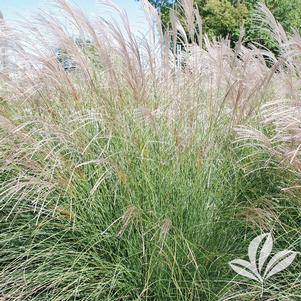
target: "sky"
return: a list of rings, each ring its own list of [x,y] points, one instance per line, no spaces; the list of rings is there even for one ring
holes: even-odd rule
[[[47,10],[50,1],[44,0],[0,0],[0,9],[4,15],[5,19],[12,20],[17,20],[21,18],[21,16],[29,17],[39,13],[40,10]],[[137,33],[144,33],[147,29],[147,25],[146,25],[143,11],[139,2],[135,0],[112,0],[113,3],[119,7],[126,10],[132,27],[133,31]],[[99,4],[97,0],[70,0],[85,11],[90,17],[101,16],[109,19],[111,18],[118,19],[115,13],[109,11]]]

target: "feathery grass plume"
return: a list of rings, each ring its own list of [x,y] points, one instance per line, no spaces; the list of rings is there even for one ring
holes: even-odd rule
[[[131,207],[129,207],[122,216],[122,220],[123,224],[122,228],[119,233],[119,235],[121,235],[129,225],[141,215],[142,211],[142,210],[133,206]]]
[[[257,6],[257,10],[253,17],[254,18],[255,26],[257,22],[258,23],[257,25],[259,30],[266,31],[277,44],[281,47],[281,45],[287,41],[288,36],[282,26],[275,18],[271,12],[268,8],[264,3],[259,3]]]
[[[168,232],[169,232],[172,225],[172,221],[168,218],[167,218],[163,220],[162,220],[160,228],[160,234],[159,236],[161,241],[164,241],[166,239]]]
[[[250,240],[266,228],[272,229],[280,247],[298,251],[300,247],[300,208],[296,204],[300,198],[300,191],[282,189],[300,184],[299,155],[298,102],[300,91],[299,36],[278,39],[283,50],[279,60],[268,50],[243,44],[243,31],[237,47],[233,50],[228,39],[210,39],[201,31],[202,20],[192,0],[182,1],[178,8],[184,11],[184,17],[172,9],[171,27],[163,32],[158,12],[145,0],[143,4],[149,26],[148,35],[139,37],[132,31],[127,14],[106,0],[99,4],[115,9],[123,22],[109,21],[100,16],[91,20],[78,7],[64,0],[59,0],[39,17],[22,22],[22,26],[9,26],[1,37],[11,41],[15,61],[27,64],[16,64],[14,72],[0,79],[0,298],[29,301],[108,300],[254,300],[259,298],[262,288],[250,282],[241,282],[228,267],[228,261],[244,256]],[[300,299],[300,264],[296,263],[290,270],[267,285],[264,296],[272,300]],[[181,58],[176,51],[176,43],[181,44]]]

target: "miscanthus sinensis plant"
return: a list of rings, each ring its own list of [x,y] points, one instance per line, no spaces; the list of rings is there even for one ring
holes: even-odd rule
[[[278,59],[270,52],[254,45],[245,46],[243,32],[235,48],[231,48],[229,40],[209,40],[201,30],[202,21],[191,0],[183,0],[181,19],[176,11],[171,10],[171,28],[162,31],[159,14],[147,1],[142,1],[149,27],[149,35],[139,38],[132,32],[125,12],[119,11],[123,23],[109,22],[101,17],[91,20],[79,9],[68,2],[61,0],[54,2],[54,13],[46,12],[41,16],[17,26],[2,23],[0,39],[8,44],[16,61],[27,63],[1,72],[0,131],[0,299],[29,301],[104,300],[286,300],[299,300],[301,296],[300,264],[297,260],[288,270],[266,283],[263,292],[260,285],[236,275],[227,263],[234,258],[243,258],[248,244],[254,236],[264,232],[272,232],[275,238],[274,253],[285,248],[300,252],[300,111],[300,38],[298,33],[288,37],[263,5],[258,14],[262,26],[273,33],[282,53]],[[56,48],[63,50],[74,68],[67,70],[57,56]],[[176,51],[176,43],[182,46],[181,56]]]

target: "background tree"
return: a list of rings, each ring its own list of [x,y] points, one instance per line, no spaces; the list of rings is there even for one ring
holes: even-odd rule
[[[290,33],[294,30],[301,31],[301,0],[276,0],[254,1],[249,0],[245,2],[248,6],[249,12],[249,16],[247,20],[245,25],[246,29],[246,38],[248,42],[257,43],[272,50],[276,53],[278,53],[278,47],[275,41],[267,31],[263,29],[262,22],[258,22],[256,19],[256,6],[260,3],[264,3],[270,10],[274,16],[277,21],[282,25],[285,31]]]
[[[166,26],[169,22],[169,10],[175,3],[176,5],[177,0],[149,0],[150,3],[159,10],[161,15],[162,19],[161,19],[164,26]]]
[[[277,53],[277,47],[269,34],[265,31],[261,29],[262,25],[256,20],[257,8],[258,3],[264,3],[271,11],[278,22],[280,22],[286,31],[290,32],[294,29],[301,30],[301,0],[214,0],[194,0],[203,18],[204,30],[211,37],[225,37],[229,35],[234,44],[238,38],[241,25],[244,25],[246,33],[246,42],[251,42],[256,43],[273,50]],[[163,17],[163,26],[166,28],[169,22],[169,14],[168,12],[170,7],[179,5],[180,0],[151,0],[150,2],[159,10]]]
[[[206,1],[202,0],[200,1],[196,1],[196,5],[197,4],[203,17],[204,25],[204,29],[207,34],[211,37],[215,36],[219,36],[223,37],[230,36],[233,41],[237,40],[239,36],[241,24],[242,26],[248,17],[249,12],[247,7],[245,3],[239,1],[217,0],[208,0]]]
[[[94,65],[100,67],[100,61],[99,56],[96,49],[96,46],[89,40],[78,37],[73,40],[76,45]],[[77,65],[76,60],[72,56],[67,50],[60,47],[59,47],[55,49],[55,53],[57,61],[62,65],[65,71],[72,71],[76,69]]]

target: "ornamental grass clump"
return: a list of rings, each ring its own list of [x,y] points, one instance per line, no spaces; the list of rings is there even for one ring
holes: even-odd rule
[[[200,29],[202,25],[198,12],[189,0],[182,1],[185,18],[180,18],[176,11],[171,11],[171,27],[163,31],[157,11],[146,1],[142,1],[149,27],[148,35],[140,37],[133,33],[126,14],[119,10],[122,24],[99,17],[91,21],[79,8],[63,0],[57,0],[53,7],[54,13],[47,12],[23,26],[6,25],[0,36],[8,40],[15,61],[27,63],[1,73],[0,130],[0,299],[33,301],[102,300],[257,300],[262,294],[262,286],[236,275],[227,265],[231,259],[244,257],[250,240],[262,232],[273,232],[277,248],[300,251],[300,177],[298,133],[299,61],[298,34],[288,37],[262,6],[261,11],[269,21],[282,52],[279,57],[254,45],[244,46],[243,32],[234,50],[228,40],[210,40]],[[266,300],[297,300],[301,298],[300,263],[296,261],[288,270],[267,283],[262,297]],[[182,46],[181,56],[176,51],[176,43]]]

